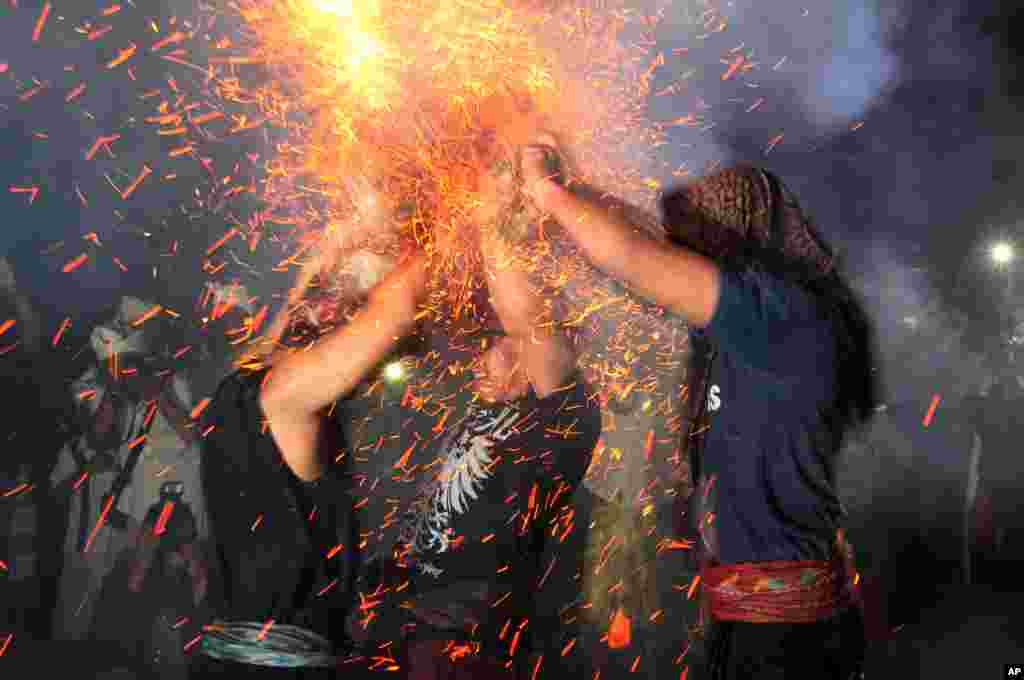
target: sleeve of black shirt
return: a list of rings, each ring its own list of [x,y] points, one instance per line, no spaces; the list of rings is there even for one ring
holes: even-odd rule
[[[202,461],[203,480],[210,512],[218,524],[230,525],[233,530],[244,523],[247,530],[258,517],[259,494],[284,483],[287,479],[282,468],[283,462],[270,436],[257,396],[265,371],[255,372],[237,372],[224,379],[206,411],[205,428],[211,428],[205,439]]]
[[[268,438],[261,436],[262,416],[252,390],[258,391],[263,373],[238,373],[230,374],[223,380],[204,415],[204,428],[209,430],[203,442],[201,473],[207,510],[223,566],[228,573],[223,574],[227,599],[234,600],[242,580],[240,556],[248,552],[252,533],[262,520],[262,513],[268,509],[265,495],[286,482],[273,463],[274,449]]]
[[[297,480],[284,461],[267,427],[258,396],[266,371],[239,371],[224,379],[206,412],[205,428],[211,428],[204,440],[201,470],[206,506],[222,565],[227,573],[223,574],[225,591],[232,609],[250,609],[240,600],[273,600],[275,590],[288,591],[287,578],[297,577],[310,546],[301,544],[303,532],[295,531],[302,523],[290,515],[296,510],[289,506]],[[305,489],[315,501],[320,483],[316,483]]]
[[[257,516],[249,517],[247,512],[260,504],[256,501],[238,502],[237,497],[252,497],[251,492],[275,492],[287,485],[297,485],[314,504],[332,491],[330,482],[336,479],[333,465],[329,465],[323,477],[310,482],[302,480],[295,476],[288,467],[271,435],[259,401],[259,391],[266,374],[264,370],[255,372],[235,372],[223,381],[206,412],[206,427],[213,427],[205,439],[203,463],[204,483],[211,493],[209,501],[219,506],[225,517],[239,515],[236,520],[251,524]],[[231,502],[222,505],[216,497],[225,495],[224,491],[233,492]],[[334,446],[330,433],[324,435],[324,444]]]
[[[335,466],[330,464],[322,478],[304,483],[289,469],[270,433],[259,400],[259,390],[267,371],[239,371],[225,378],[206,411],[205,428],[211,428],[204,440],[201,468],[206,505],[221,563],[228,573],[222,575],[224,592],[232,609],[265,613],[275,600],[276,594],[289,594],[313,550],[323,553],[340,540],[347,558],[333,558],[344,563],[338,575],[341,582],[332,590],[331,601],[341,603],[346,597],[355,565],[350,563],[357,539],[350,498],[345,494]],[[311,539],[320,545],[311,545],[299,529],[312,508],[318,508]]]

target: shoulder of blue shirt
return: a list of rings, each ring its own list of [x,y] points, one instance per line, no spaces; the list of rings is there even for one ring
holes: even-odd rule
[[[808,369],[817,370],[822,366],[814,359],[831,361],[832,323],[819,296],[766,266],[750,263],[724,263],[720,268],[719,298],[712,319],[706,327],[697,331],[709,337],[724,350],[731,352],[756,368],[782,373]]]

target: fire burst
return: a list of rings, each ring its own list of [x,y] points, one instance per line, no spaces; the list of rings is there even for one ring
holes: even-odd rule
[[[274,213],[299,226],[301,249],[324,238],[337,241],[328,249],[343,253],[376,248],[394,252],[404,240],[441,253],[435,309],[446,299],[457,306],[481,281],[470,266],[454,277],[456,255],[473,260],[469,237],[488,213],[480,203],[480,171],[515,175],[515,151],[542,130],[553,131],[570,153],[569,178],[620,195],[650,212],[660,185],[651,178],[653,149],[662,143],[661,129],[645,118],[650,80],[665,57],[651,54],[658,17],[643,17],[623,4],[571,2],[541,7],[501,0],[286,0],[245,0],[235,5],[245,27],[234,36],[216,41],[214,94],[224,101],[252,109],[245,118],[265,120],[275,134],[274,157],[267,162],[263,198]],[[668,342],[670,326],[612,287],[591,275],[579,258],[556,256],[558,249],[543,241],[532,244],[527,258],[543,277],[548,294],[572,285],[579,306],[571,302],[568,323],[596,334],[615,326],[612,347],[651,346],[652,321],[662,332],[655,335]],[[583,356],[595,383],[629,383],[637,366],[635,350],[623,361],[608,361],[608,345],[602,340],[601,354]],[[621,36],[626,29],[638,29],[639,38],[627,43]],[[633,383],[649,388],[655,384],[642,374]]]
[[[249,2],[239,7],[252,39],[245,58],[265,69],[272,82],[255,96],[263,115],[288,136],[287,152],[276,157],[267,196],[272,201],[302,194],[318,207],[309,224],[353,246],[390,231],[414,237],[421,243],[438,229],[461,234],[472,219],[476,197],[476,162],[481,155],[493,155],[498,146],[524,142],[529,129],[547,121],[555,91],[556,56],[536,39],[544,21],[537,15],[517,12],[497,2],[471,4],[445,0],[387,3],[334,0],[293,0],[289,2]]]
[[[453,0],[404,1],[387,4],[330,0],[260,1],[239,6],[251,38],[244,54],[215,58],[233,70],[242,62],[261,65],[273,81],[255,94],[259,107],[280,129],[289,131],[291,156],[278,155],[278,175],[311,177],[322,196],[328,196],[332,218],[343,218],[364,200],[367,185],[393,209],[406,204],[440,222],[465,220],[470,211],[474,188],[472,165],[482,146],[523,144],[541,126],[572,132],[571,147],[593,140],[603,114],[594,112],[595,100],[609,100],[607,92],[583,102],[588,74],[612,83],[622,50],[609,50],[607,34],[600,49],[590,44],[598,32],[560,22],[554,13],[522,10],[497,2],[464,3]],[[614,24],[575,7],[576,23]],[[630,121],[620,118],[613,124],[623,130]]]

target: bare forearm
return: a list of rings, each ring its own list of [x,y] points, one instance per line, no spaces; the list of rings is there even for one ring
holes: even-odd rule
[[[546,182],[535,194],[542,209],[549,213],[569,234],[593,265],[646,299],[669,308],[692,324],[703,326],[710,322],[717,304],[719,285],[719,270],[713,261],[695,252],[655,239],[617,214],[589,199],[575,194],[553,182]]]
[[[294,352],[276,362],[269,380],[262,393],[263,407],[268,413],[287,414],[304,417],[318,412],[352,390],[390,352],[397,342],[411,330],[415,319],[417,299],[414,292],[418,276],[407,271],[388,279],[375,289],[367,305],[355,319],[319,340],[311,348]]]

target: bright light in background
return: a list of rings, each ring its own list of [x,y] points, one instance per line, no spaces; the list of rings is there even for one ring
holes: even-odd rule
[[[404,375],[404,370],[401,362],[396,361],[386,365],[384,373],[386,379],[391,382],[397,382],[403,379]]]
[[[994,263],[998,266],[1004,266],[1010,263],[1014,258],[1015,254],[1012,245],[1006,242],[999,242],[991,246],[990,255]]]

